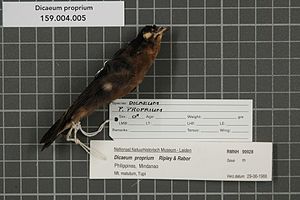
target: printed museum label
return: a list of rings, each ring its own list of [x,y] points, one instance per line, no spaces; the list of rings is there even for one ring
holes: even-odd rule
[[[95,26],[124,26],[124,1],[107,1],[103,2],[95,1],[75,1],[53,2],[3,2],[3,26],[6,27],[65,27],[77,27],[84,26],[82,27]]]
[[[171,140],[167,139],[157,140],[134,139],[128,140],[123,140],[107,141],[91,140],[90,175],[90,179],[103,179],[107,178],[112,179],[179,179],[202,180],[250,181],[270,181],[272,178],[272,143],[226,142],[210,142],[188,141]],[[101,152],[105,156],[105,160],[94,157],[97,152]]]

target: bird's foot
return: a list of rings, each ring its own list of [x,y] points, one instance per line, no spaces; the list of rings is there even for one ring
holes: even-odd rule
[[[80,143],[80,141],[77,137],[77,133],[80,128],[81,127],[80,122],[74,123],[76,122],[72,122],[72,125],[69,131],[66,136],[66,140],[78,144]]]
[[[106,160],[106,158],[102,153],[97,151],[98,150],[93,150],[93,152],[92,154],[91,148],[82,142],[77,138],[77,134],[78,130],[82,130],[80,122],[74,123],[76,122],[72,122],[72,126],[69,131],[66,137],[66,140],[70,142],[74,142],[76,144],[81,146],[87,153],[96,157],[102,160]]]

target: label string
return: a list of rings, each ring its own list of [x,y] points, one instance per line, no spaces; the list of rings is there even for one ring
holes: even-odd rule
[[[81,133],[87,137],[91,137],[95,136],[102,131],[104,127],[110,120],[107,120],[103,122],[96,131],[92,132],[87,132],[83,130],[80,122],[76,123],[72,122],[72,126],[69,131],[66,138],[67,141],[73,142],[76,144],[80,145],[88,154],[93,156],[102,160],[106,160],[106,156],[102,153],[98,151],[95,149],[94,148],[92,152],[91,149],[91,148],[82,142],[81,142],[79,138],[77,138],[77,133],[80,129]]]

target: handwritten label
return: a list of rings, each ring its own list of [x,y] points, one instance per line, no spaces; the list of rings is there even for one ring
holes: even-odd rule
[[[138,139],[136,140],[99,141],[93,140],[91,142],[92,156],[97,150],[106,156],[107,160],[100,160],[93,156],[90,157],[90,179],[102,179],[106,178],[113,179],[177,179],[206,180],[246,181],[272,181],[272,143],[252,143],[244,142],[238,143],[234,142],[209,142],[169,140],[148,140]]]
[[[142,138],[142,139],[149,138],[189,139],[197,139],[205,141],[252,141],[252,100],[186,100],[170,99],[166,100],[160,99],[155,100],[145,99],[120,99],[110,103],[110,136],[115,139]]]
[[[3,27],[50,27],[73,26],[124,26],[124,1],[107,1],[103,2],[93,1],[80,1],[76,2],[71,2],[3,2]]]

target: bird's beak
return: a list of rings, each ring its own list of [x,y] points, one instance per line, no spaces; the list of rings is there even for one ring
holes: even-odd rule
[[[156,33],[157,34],[162,34],[168,30],[168,28],[164,27],[159,27]]]
[[[157,38],[158,36],[162,36],[163,34],[164,33],[169,30],[167,29],[169,28],[163,27],[159,27],[154,35],[154,38]]]

